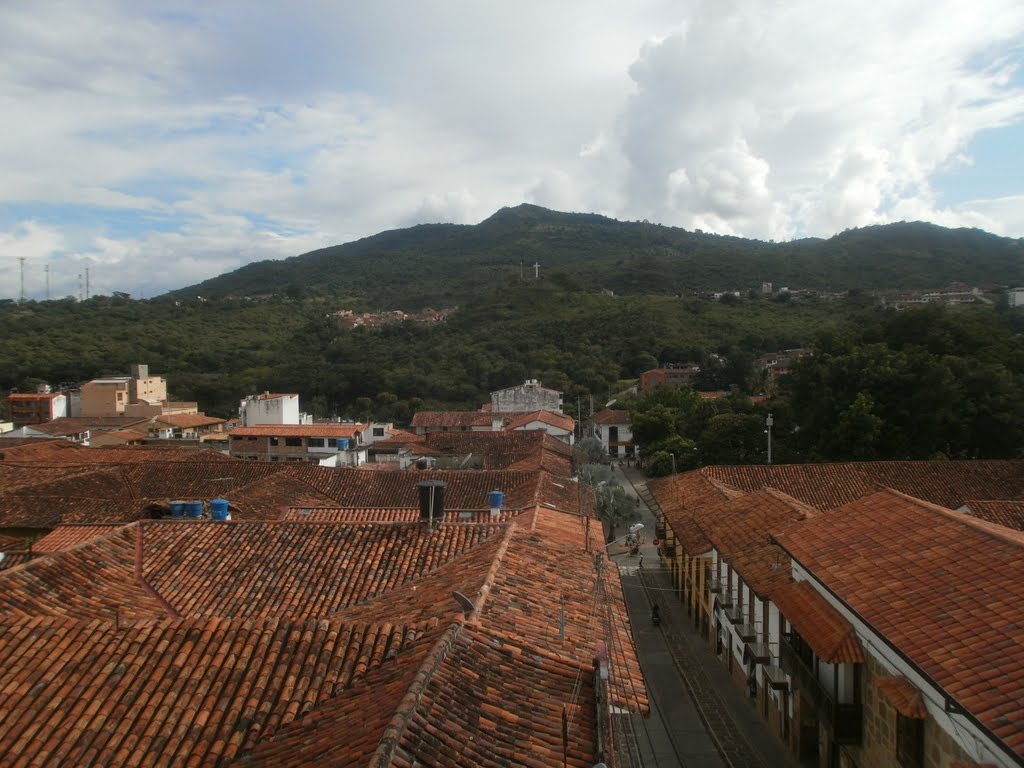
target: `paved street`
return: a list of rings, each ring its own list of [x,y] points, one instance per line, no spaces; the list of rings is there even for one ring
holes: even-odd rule
[[[629,493],[640,498],[636,520],[644,524],[645,539],[638,555],[612,553],[612,558],[619,566],[638,651],[651,699],[651,716],[632,718],[636,758],[641,766],[703,768],[789,768],[796,765],[781,742],[769,730],[747,698],[731,683],[728,673],[694,631],[682,605],[673,592],[667,572],[662,571],[654,544],[655,518],[645,501],[646,487],[641,473],[632,468],[615,468],[616,478]],[[652,625],[650,610],[654,600],[660,605],[661,619],[659,628]]]

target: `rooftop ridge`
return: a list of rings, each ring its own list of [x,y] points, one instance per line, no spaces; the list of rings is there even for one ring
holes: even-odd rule
[[[480,615],[497,577],[499,567],[503,560],[512,536],[518,523],[511,522],[506,525],[506,530],[490,567],[480,588],[480,593],[473,610],[466,620],[478,623]]]
[[[134,578],[136,583],[147,593],[152,597],[174,618],[181,618],[181,614],[151,585],[145,577],[144,570],[144,527],[136,522],[135,527],[135,543]]]
[[[367,763],[368,768],[385,768],[393,764],[394,752],[398,747],[419,705],[419,701],[433,677],[455,645],[465,624],[465,620],[457,622],[453,622],[436,642],[413,677],[413,681],[381,737],[378,747]]]
[[[973,528],[986,535],[1016,547],[1024,548],[1024,532],[1019,531],[941,506],[906,494],[892,488],[884,487],[882,491],[897,496],[925,509],[943,516],[953,521]]]
[[[770,486],[766,486],[763,491],[783,503],[802,513],[807,517],[813,517],[821,514],[821,510],[794,497],[780,490]]]

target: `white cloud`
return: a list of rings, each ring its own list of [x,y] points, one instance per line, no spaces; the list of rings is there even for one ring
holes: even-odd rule
[[[303,0],[284,6],[236,2],[166,6],[154,0],[98,0],[88,6],[45,0],[6,10],[0,33],[0,168],[0,227],[19,250],[6,249],[0,275],[10,287],[15,254],[93,265],[95,290],[157,291],[179,287],[259,258],[277,258],[407,224],[432,221],[478,222],[501,206],[522,202],[756,237],[824,236],[848,227],[900,218],[924,218],[1018,235],[1024,232],[1018,196],[941,203],[935,175],[971,163],[971,142],[988,129],[1022,124],[1024,97],[1012,74],[1024,37],[1024,6],[1015,0],[907,0],[882,6],[836,0],[827,9],[809,0],[590,2],[487,4],[458,0],[444,5]]]

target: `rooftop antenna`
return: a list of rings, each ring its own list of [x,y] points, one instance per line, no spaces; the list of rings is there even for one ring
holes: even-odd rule
[[[83,300],[84,291],[83,288],[83,276],[81,272],[78,275],[78,281],[79,285],[78,297],[79,301]]]
[[[24,268],[26,257],[22,256],[18,258],[20,265],[20,303],[24,304],[25,300],[24,270]]]
[[[85,297],[87,301],[90,296],[90,268],[86,266],[85,271]]]

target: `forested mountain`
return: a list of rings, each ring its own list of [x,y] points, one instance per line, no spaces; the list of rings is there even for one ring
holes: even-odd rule
[[[197,401],[210,415],[231,416],[243,395],[265,390],[296,392],[314,415],[406,420],[419,408],[477,408],[492,390],[534,378],[565,393],[566,404],[603,404],[639,373],[658,364],[696,362],[705,367],[708,387],[757,392],[762,385],[753,374],[757,354],[851,337],[852,329],[877,328],[888,314],[866,292],[878,288],[939,288],[956,279],[971,284],[1024,284],[1022,243],[973,230],[950,230],[926,224],[899,224],[848,231],[831,239],[775,244],[523,206],[503,210],[476,226],[428,225],[390,232],[280,262],[263,262],[156,299],[135,302],[122,295],[40,302],[0,302],[0,390],[31,387],[36,381],[76,383],[103,374],[125,373],[137,361],[167,379],[174,398]],[[416,309],[458,307],[445,322],[424,325],[408,321],[380,328],[345,328],[333,314],[339,310]],[[755,290],[763,282],[835,292],[860,288],[846,299],[768,297]],[[981,312],[1019,334],[1020,315],[1003,307],[951,310],[951,324]],[[694,295],[700,290],[740,290],[740,295],[720,302]],[[1016,392],[1022,372],[1013,366],[1006,399]],[[828,413],[819,416],[814,428],[829,429]],[[847,419],[858,417],[868,404],[858,403]],[[869,447],[880,454],[887,450],[884,440]],[[868,415],[882,413],[879,396]]]
[[[536,263],[541,275],[564,286],[626,294],[690,295],[699,291],[756,289],[765,280],[780,286],[828,291],[937,288],[955,281],[1012,285],[1024,283],[1024,243],[977,230],[944,228],[924,223],[901,223],[849,230],[827,240],[813,239],[774,243],[695,232],[643,222],[622,222],[592,214],[559,213],[530,205],[502,209],[478,225],[431,224],[384,232],[368,238],[279,261],[260,262],[173,293],[178,296],[264,296],[284,292],[292,296],[349,296],[356,307],[369,309],[398,307],[409,310],[458,304],[503,284],[512,276],[533,276]]]

